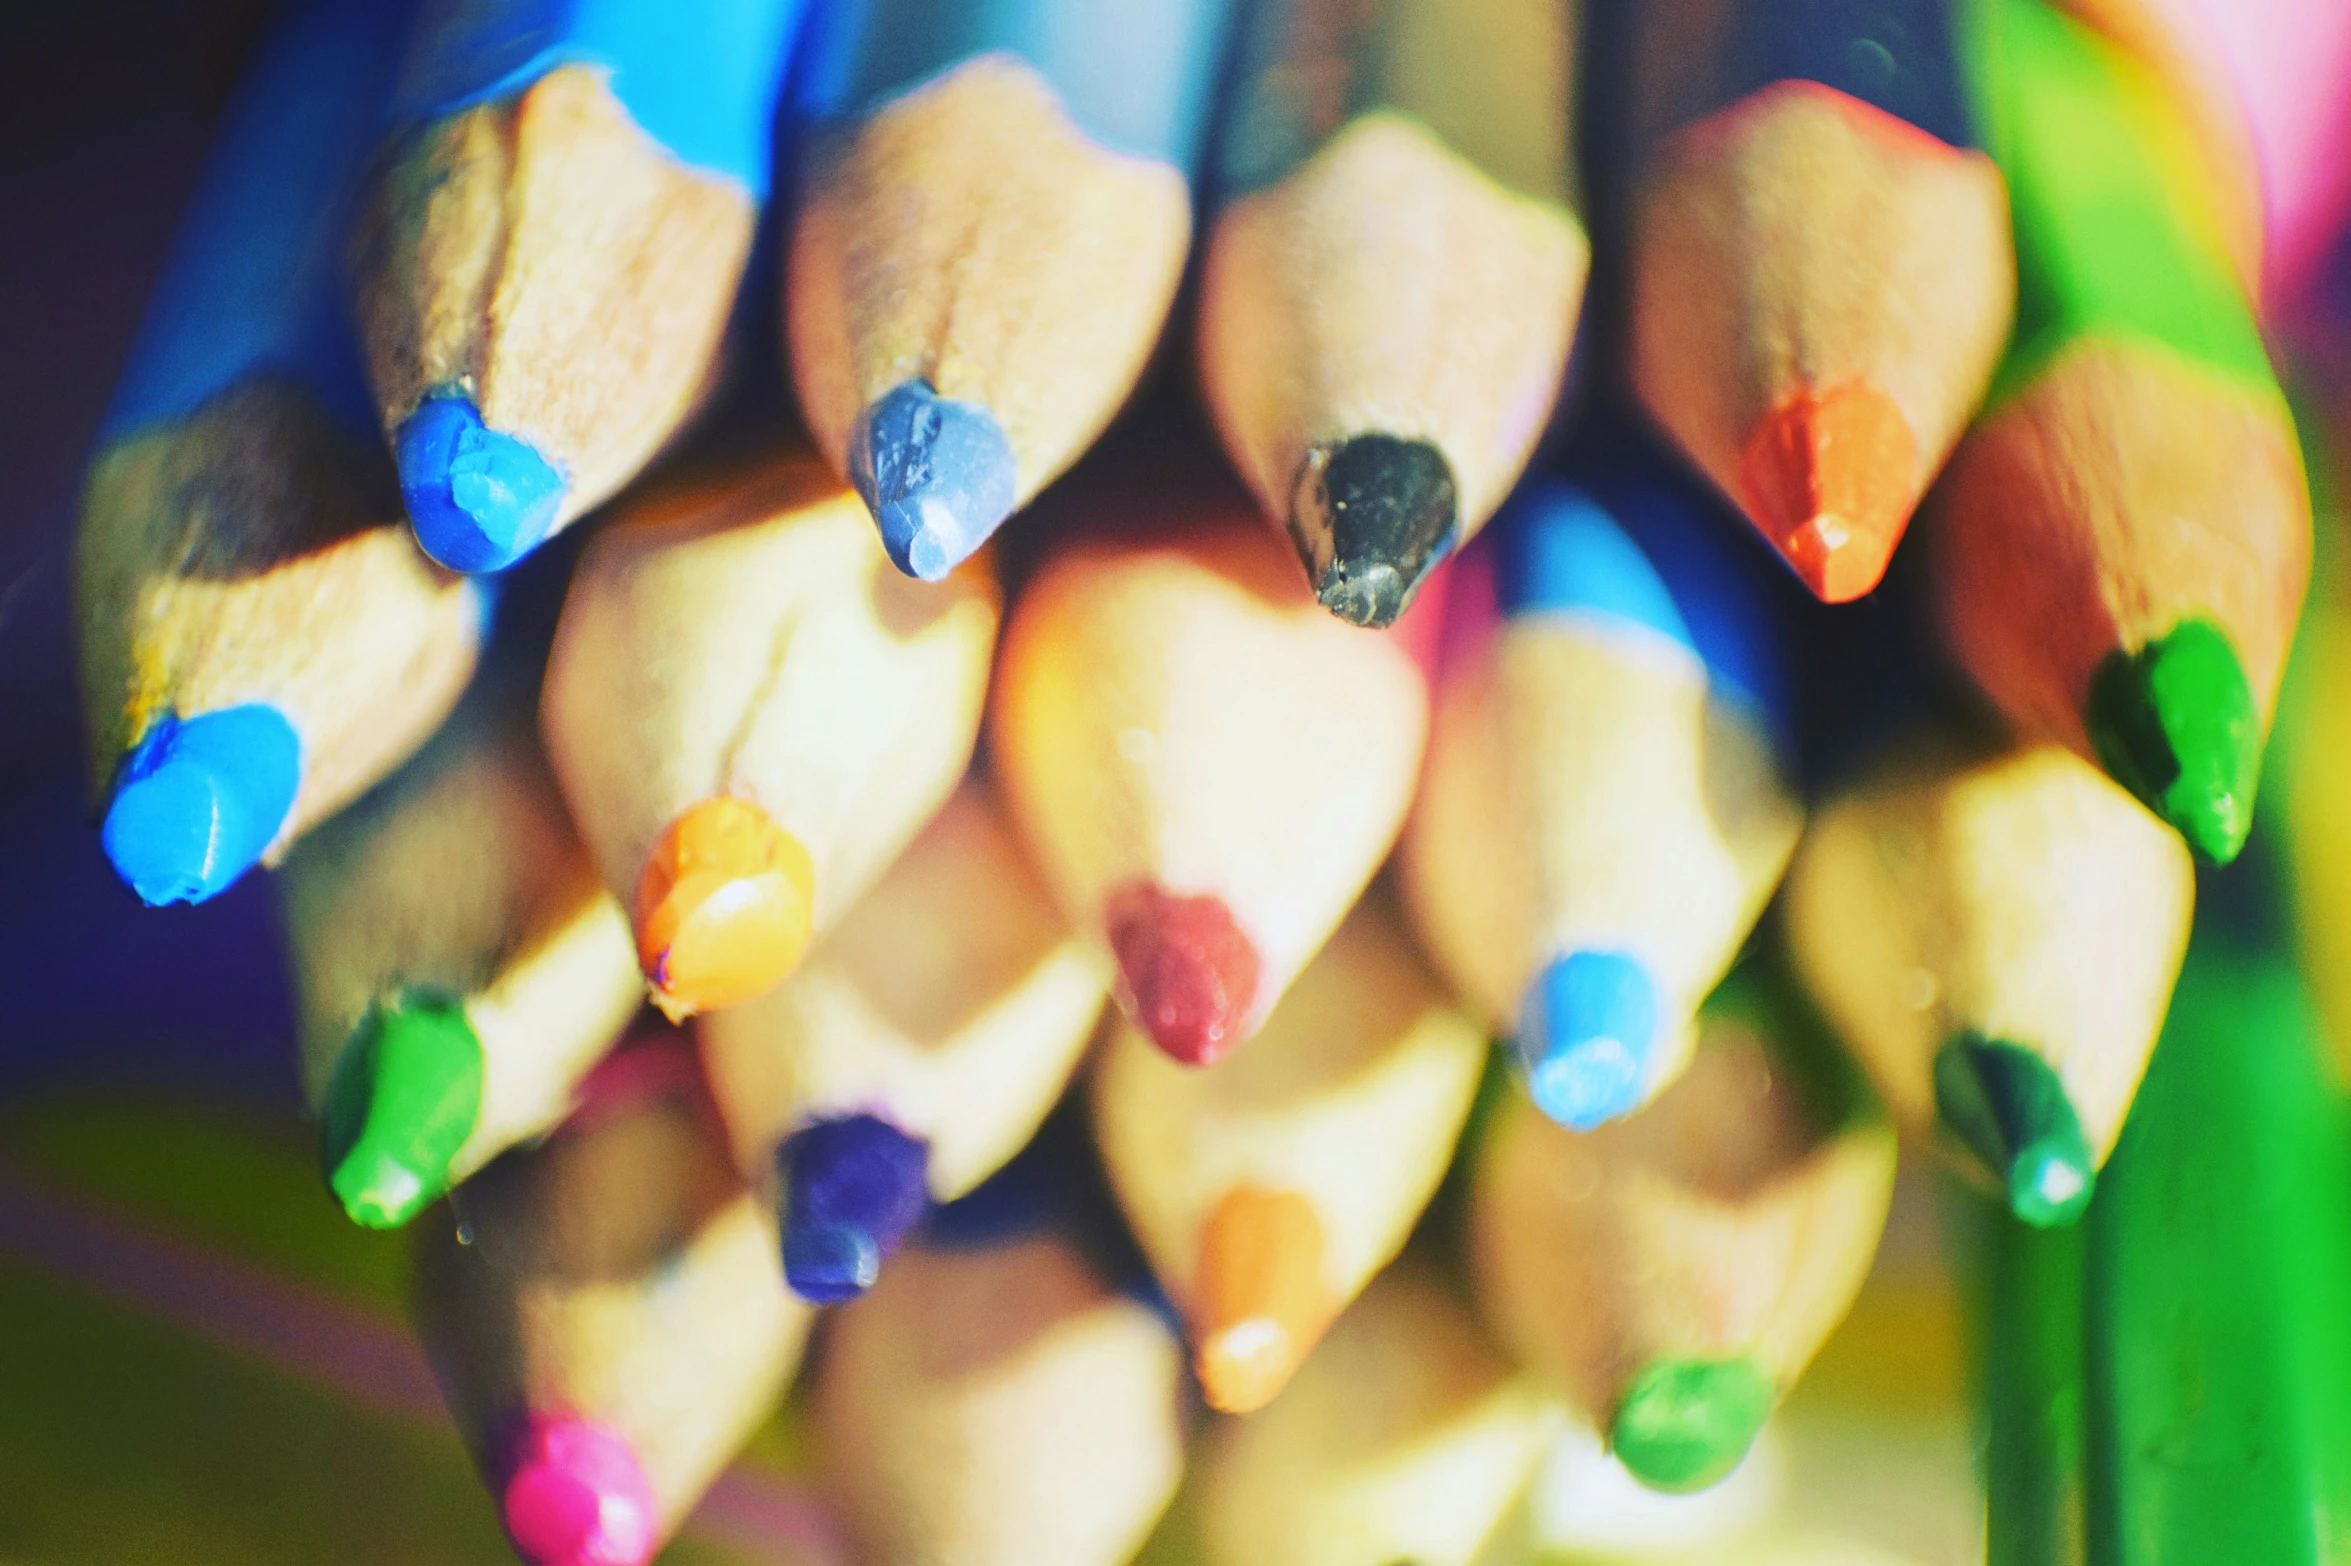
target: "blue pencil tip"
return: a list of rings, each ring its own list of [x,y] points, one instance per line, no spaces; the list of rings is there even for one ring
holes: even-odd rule
[[[524,440],[486,428],[470,398],[454,395],[433,397],[421,403],[395,434],[394,453],[404,499],[419,545],[435,560],[454,570],[475,573],[503,570],[521,559],[546,538],[568,486],[561,472]]]
[[[814,1304],[833,1304],[855,1298],[873,1284],[881,1267],[927,1210],[927,1145],[873,1116],[857,1115],[812,1123],[786,1139],[775,1154],[783,1191],[782,1246],[786,1279],[794,1291]]]
[[[901,571],[924,581],[938,581],[983,544],[1015,507],[1015,461],[1002,427],[986,408],[938,395],[919,380],[901,384],[866,408],[850,438],[850,479],[874,515],[888,556]]]
[[[1527,1072],[1530,1095],[1547,1116],[1572,1129],[1585,1132],[1637,1108],[1644,1099],[1649,1066],[1657,1041],[1657,991],[1653,980],[1640,962],[1618,953],[1579,951],[1551,962],[1533,981],[1523,1005],[1517,1046]]]
[[[103,848],[120,878],[149,906],[202,902],[225,890],[259,859],[286,819],[300,782],[300,744],[289,722],[275,707],[249,703],[181,721],[167,715],[155,720],[121,765],[102,829]]]

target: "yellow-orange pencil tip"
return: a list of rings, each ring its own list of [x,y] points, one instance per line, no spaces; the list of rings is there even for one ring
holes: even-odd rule
[[[1322,1282],[1324,1239],[1320,1221],[1307,1199],[1293,1193],[1243,1188],[1227,1196],[1212,1214],[1202,1238],[1195,1323],[1196,1369],[1207,1403],[1222,1412],[1246,1413],[1268,1404],[1287,1383],[1318,1338],[1330,1314]]]
[[[1741,459],[1741,489],[1749,514],[1820,600],[1842,603],[1870,592],[1882,577],[1917,501],[1917,443],[1908,421],[1889,396],[1864,382],[1849,382],[1820,393],[1808,389],[1783,400],[1756,428]]]
[[[641,878],[637,899],[639,954],[656,1005],[673,1021],[750,999],[777,984],[797,965],[811,937],[814,869],[806,849],[753,804],[723,797],[698,803],[675,820],[658,841]]]

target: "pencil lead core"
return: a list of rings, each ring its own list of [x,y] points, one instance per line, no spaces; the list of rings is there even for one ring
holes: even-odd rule
[[[1658,991],[1652,976],[1638,959],[1614,952],[1578,951],[1548,963],[1528,989],[1516,1041],[1533,1099],[1548,1117],[1574,1130],[1587,1131],[1639,1107],[1644,1100],[1658,1040]]]
[[[472,1134],[479,1115],[484,1077],[482,1049],[460,1002],[450,997],[412,991],[372,1005],[356,1027],[331,1079],[322,1117],[322,1145],[329,1186],[354,1222],[379,1230],[400,1227],[449,1189],[451,1165]]]
[[[504,1444],[497,1467],[505,1475],[500,1491],[502,1521],[519,1556],[531,1566],[640,1566],[652,1556],[658,1537],[657,1511],[651,1488],[634,1453],[621,1437],[584,1419],[533,1414]]]
[[[866,407],[851,433],[848,454],[849,478],[875,518],[886,552],[900,571],[924,581],[938,581],[978,549],[1013,511],[1018,493],[1016,464],[1006,435],[993,413],[978,404],[942,397],[922,381],[907,381]]]
[[[1226,1195],[1212,1212],[1202,1236],[1196,1287],[1196,1369],[1207,1403],[1223,1413],[1247,1413],[1268,1404],[1293,1375],[1329,1318],[1322,1279],[1325,1241],[1322,1226],[1311,1204],[1299,1194],[1244,1186]]]
[[[1802,390],[1781,401],[1754,430],[1742,457],[1740,475],[1742,498],[1751,516],[1818,598],[1827,603],[1847,602],[1872,590],[1882,577],[1917,501],[1917,442],[1907,420],[1889,395],[1857,380],[1822,391]]]
[[[1320,603],[1337,616],[1359,626],[1381,629],[1393,624],[1409,605],[1423,577],[1452,549],[1459,521],[1456,483],[1445,455],[1432,443],[1381,434],[1362,434],[1310,449],[1293,484],[1289,529]]]
[[[1615,1454],[1636,1477],[1653,1489],[1678,1493],[1705,1489],[1729,1474],[1749,1450],[1771,1411],[1775,1393],[1770,1379],[1751,1357],[1724,1360],[1664,1359],[1651,1363],[1634,1381],[1612,1423],[1610,1443]]]
[[[1222,900],[1211,894],[1183,896],[1146,883],[1114,891],[1105,904],[1105,935],[1117,963],[1119,1003],[1162,1050],[1184,1065],[1206,1065],[1236,1042],[1256,1000],[1261,968],[1260,955]]]
[[[526,441],[486,427],[471,399],[458,393],[426,398],[394,433],[394,456],[405,504],[420,547],[435,560],[450,569],[472,573],[501,571],[515,564],[543,541],[551,529],[569,485],[560,470]]]
[[[2260,718],[2242,666],[2224,633],[2205,620],[2186,620],[2137,651],[2110,653],[2092,676],[2084,723],[2099,762],[2111,776],[2182,834],[2195,853],[2207,863],[2226,864],[2237,856],[2250,829],[2262,738]]]
[[[168,714],[157,717],[121,763],[101,833],[103,848],[119,877],[146,905],[203,902],[227,889],[258,861],[284,825],[301,782],[300,743],[289,721],[273,706],[257,703],[216,710],[183,721]]]
[[[786,1280],[797,1294],[815,1304],[836,1304],[862,1295],[928,1208],[926,1143],[869,1114],[813,1122],[792,1135],[777,1149],[776,1166],[782,1194],[782,1249]]]
[[[2059,1077],[2041,1057],[2011,1042],[1988,1038],[1970,1031],[1951,1039],[1938,1053],[1932,1070],[1937,1109],[1942,1122],[2005,1186],[2010,1207],[2019,1219],[2042,1228],[2071,1224],[2087,1207],[2095,1185],[2095,1161],[2076,1111]]]
[[[639,956],[655,1002],[672,1020],[751,999],[781,981],[798,963],[812,935],[814,865],[806,848],[752,803],[723,797],[700,802],[678,817],[659,839],[640,880],[637,901]]]

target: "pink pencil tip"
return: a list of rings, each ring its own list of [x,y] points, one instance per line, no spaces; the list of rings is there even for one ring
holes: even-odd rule
[[[531,1566],[644,1566],[658,1544],[654,1498],[629,1444],[608,1431],[578,1418],[532,1415],[509,1442],[500,1469],[506,1476],[501,1499],[505,1528],[519,1555]]]

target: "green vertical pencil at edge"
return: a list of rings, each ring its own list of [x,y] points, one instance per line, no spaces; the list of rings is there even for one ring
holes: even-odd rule
[[[2314,1022],[2296,977],[2283,959],[2232,953],[2207,925],[2192,947],[2162,1038],[2086,1223],[2089,1561],[2104,1566],[2237,1562],[2297,1566],[2342,1560],[2351,1545],[2351,1159],[2341,1105],[2322,1071]]]
[[[2087,1237],[2083,1225],[2038,1229],[1989,1206],[1983,1216],[1989,1235],[1988,1317],[1983,1328],[1984,1391],[1986,1423],[1987,1557],[1990,1566],[2080,1566],[2086,1557],[2084,1498],[2084,1277]]]
[[[2068,343],[2090,334],[2146,339],[2274,394],[2278,385],[2248,302],[2225,250],[2194,153],[2194,131],[2157,78],[2112,42],[2040,0],[1972,0],[1967,9],[1964,51],[1970,96],[1987,145],[2008,184],[2018,275],[2016,321],[2007,356],[1994,381],[1991,404],[2010,396]]]

